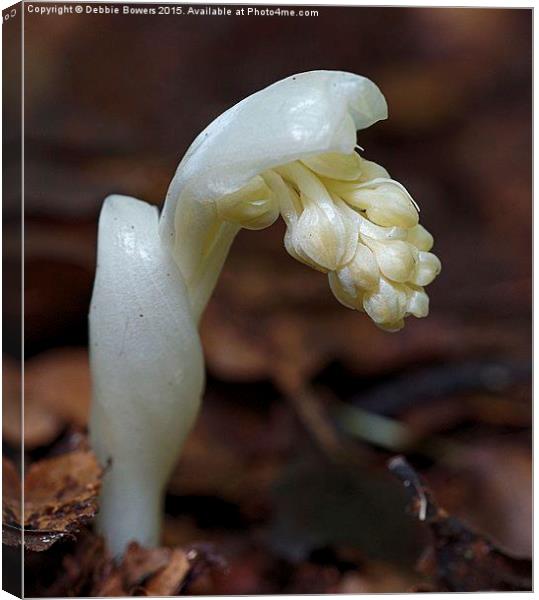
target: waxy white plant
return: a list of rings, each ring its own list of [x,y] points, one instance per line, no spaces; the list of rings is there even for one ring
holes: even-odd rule
[[[429,299],[423,288],[440,272],[440,262],[430,251],[434,238],[418,223],[418,208],[407,191],[382,167],[356,154],[356,132],[388,116],[385,98],[374,83],[363,77],[343,72],[315,71],[288,77],[247,98],[221,115],[194,140],[172,179],[160,220],[156,208],[129,197],[111,196],[104,202],[99,225],[98,264],[90,314],[91,365],[94,385],[91,424],[91,442],[101,462],[112,461],[104,480],[98,526],[115,554],[120,555],[131,538],[146,546],[158,544],[164,487],[197,413],[204,381],[204,366],[197,325],[215,286],[231,244],[241,228],[262,229],[272,224],[281,215],[286,223],[285,248],[294,258],[328,275],[332,292],[345,306],[366,312],[379,327],[393,332],[403,327],[405,316],[426,317]]]

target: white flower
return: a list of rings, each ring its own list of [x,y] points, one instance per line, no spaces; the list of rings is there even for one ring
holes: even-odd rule
[[[256,229],[269,225],[281,214],[287,225],[284,245],[294,258],[329,275],[331,290],[344,305],[366,312],[378,326],[392,331],[400,328],[406,315],[427,316],[428,300],[422,288],[433,280],[441,269],[440,261],[430,252],[432,237],[419,223],[419,209],[406,188],[392,179],[383,167],[365,159],[356,152],[356,131],[387,117],[386,101],[374,83],[360,76],[339,72],[317,71],[289,77],[247,98],[223,114],[199,135],[180,164],[169,189],[161,223],[161,233],[185,278],[195,314],[201,314],[213,289],[232,240],[241,227]]]
[[[241,224],[237,220],[223,221],[219,216],[220,199],[244,188],[255,177],[262,176],[275,193],[275,186],[265,178],[266,173],[282,166],[286,171],[276,172],[281,178],[288,177],[286,184],[298,197],[292,200],[297,219],[288,213],[297,230],[290,233],[288,246],[298,258],[322,270],[333,269],[347,254],[354,255],[349,239],[341,239],[347,228],[320,178],[299,161],[330,154],[348,155],[348,159],[317,158],[318,163],[327,162],[329,169],[354,169],[356,137],[356,131],[387,117],[387,106],[383,96],[375,84],[366,78],[344,72],[314,71],[288,77],[248,97],[221,115],[198,136],[180,164],[169,188],[161,220],[161,234],[183,274],[189,290],[194,311],[198,314],[202,312],[212,291],[229,247]],[[324,250],[314,237],[319,234],[328,243]],[[319,229],[308,231],[316,222]],[[281,214],[291,207],[280,207]]]

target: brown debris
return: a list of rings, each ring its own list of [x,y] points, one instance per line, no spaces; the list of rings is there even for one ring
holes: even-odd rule
[[[388,464],[388,469],[401,480],[411,496],[410,510],[420,520],[425,522],[430,528],[433,538],[432,544],[418,567],[423,573],[432,577],[437,585],[437,591],[461,592],[484,591],[531,591],[531,561],[510,556],[494,546],[488,539],[470,530],[467,526],[438,506],[429,490],[414,470],[401,455],[392,459]]]
[[[175,595],[179,593],[185,580],[187,574],[190,568],[190,564],[184,551],[178,548],[173,548],[170,552],[168,563],[165,567],[160,570],[150,579],[144,587],[145,595],[152,596]]]
[[[3,500],[2,505],[2,523],[3,543],[12,546],[20,545],[21,541],[21,530],[9,524],[20,522],[21,504],[21,484],[19,475],[13,463],[3,456],[2,463]]]
[[[68,553],[61,559],[61,567],[52,584],[38,589],[35,595],[56,597],[89,595],[92,590],[98,593],[94,595],[109,596],[117,596],[122,595],[121,585],[114,586],[112,574],[113,566],[111,558],[107,552],[103,538],[87,533],[78,540],[72,553]]]
[[[61,565],[61,574],[51,586],[41,592],[48,596],[64,596],[68,595],[112,597],[125,596],[171,596],[186,592],[185,587],[208,571],[222,567],[222,559],[203,546],[187,548],[173,547],[144,548],[134,541],[128,546],[122,560],[118,563],[109,555],[102,538],[89,533],[79,541],[73,552],[63,557]]]
[[[146,549],[142,547],[136,542],[132,542],[128,547],[122,561],[120,568],[122,572],[123,583],[126,589],[130,589],[140,586],[150,577],[168,565],[170,552],[168,548],[158,548]]]
[[[115,563],[108,555],[104,562],[96,561],[96,568],[93,575],[93,584],[88,595],[97,596],[110,596],[173,595],[178,593],[190,568],[186,553],[180,548],[168,548],[164,547],[150,548],[145,548],[133,541],[128,547],[120,563]]]
[[[76,451],[64,455],[39,461],[30,466],[26,474],[24,484],[24,516],[20,514],[20,503],[14,504],[20,496],[20,480],[12,467],[4,468],[3,541],[9,545],[17,545],[21,543],[21,531],[24,524],[24,548],[35,551],[42,551],[47,549],[60,539],[71,538],[93,519],[98,509],[97,499],[101,484],[102,471],[93,453],[89,451]]]

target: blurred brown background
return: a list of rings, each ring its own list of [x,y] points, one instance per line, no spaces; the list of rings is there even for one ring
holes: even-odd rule
[[[366,156],[383,163],[397,180],[404,182],[422,207],[422,221],[436,236],[436,251],[443,260],[444,274],[431,289],[433,318],[455,318],[459,322],[528,325],[530,297],[531,199],[531,10],[334,8],[319,7],[319,17],[278,18],[165,16],[26,16],[26,163],[28,351],[32,352],[70,340],[84,341],[86,307],[90,290],[95,248],[95,223],[102,200],[108,193],[126,193],[160,205],[177,164],[197,133],[224,110],[247,95],[287,75],[311,69],[341,69],[363,74],[377,82],[388,99],[390,119],[358,135]],[[233,257],[245,256],[245,246],[254,255],[271,252],[271,260],[285,259],[278,227],[259,234],[243,234],[233,250]],[[316,299],[330,301],[330,294],[317,274],[309,274]],[[41,289],[44,262],[50,267],[44,293]],[[296,275],[308,277],[297,264],[290,264]],[[401,343],[389,335],[386,344]],[[413,322],[408,329],[424,327]]]
[[[355,578],[322,576],[315,566],[276,575],[266,547],[284,560],[304,559],[326,568],[323,558],[313,562],[311,552],[344,542],[330,538],[340,527],[332,523],[323,532],[291,534],[289,524],[306,511],[307,499],[269,500],[271,489],[286,489],[291,459],[329,451],[311,413],[313,404],[283,397],[282,380],[301,381],[316,397],[316,406],[336,416],[338,434],[366,453],[365,463],[377,477],[389,456],[404,448],[428,476],[443,505],[519,555],[531,553],[530,393],[531,323],[531,10],[316,7],[319,17],[106,16],[102,15],[26,16],[26,180],[26,340],[30,401],[36,404],[34,448],[43,448],[70,426],[84,427],[88,393],[86,357],[83,347],[87,341],[86,320],[95,264],[97,219],[101,203],[108,193],[124,193],[160,205],[177,164],[198,132],[224,110],[252,92],[295,72],[336,68],[373,78],[388,99],[389,119],[358,135],[366,157],[382,164],[408,188],[421,207],[421,222],[435,235],[435,251],[444,264],[442,274],[430,288],[431,314],[426,320],[409,319],[403,332],[391,335],[378,331],[365,316],[346,310],[334,301],[325,278],[290,259],[284,249],[282,223],[262,232],[241,232],[201,327],[210,374],[203,415],[171,486],[169,539],[177,543],[202,538],[218,539],[232,557],[233,573],[214,593],[372,591],[386,581],[385,591],[404,590],[414,579],[382,570],[415,554],[409,548],[386,550],[400,530],[376,526],[368,535],[381,543],[352,540],[367,561]],[[417,442],[443,436],[447,445],[439,456],[385,437],[370,426],[357,432],[338,411],[341,402],[403,425]],[[261,526],[268,545],[248,536]],[[388,513],[404,510],[395,500]],[[314,485],[311,497],[324,497]]]

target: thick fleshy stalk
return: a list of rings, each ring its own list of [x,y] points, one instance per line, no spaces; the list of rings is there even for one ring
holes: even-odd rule
[[[158,213],[155,207],[128,197],[112,196],[105,201],[100,217],[97,268],[90,313],[90,354],[93,383],[93,398],[90,427],[91,444],[102,464],[111,463],[104,478],[98,524],[114,554],[120,554],[130,540],[135,539],[145,546],[159,543],[163,490],[199,408],[204,375],[201,346],[183,278],[158,236]]]

